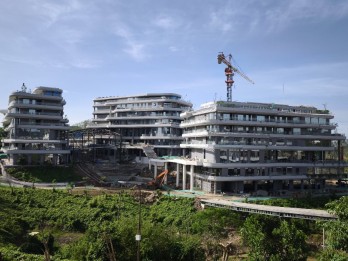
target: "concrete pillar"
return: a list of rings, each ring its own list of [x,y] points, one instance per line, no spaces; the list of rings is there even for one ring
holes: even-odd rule
[[[194,167],[192,164],[190,171],[190,191],[193,191],[194,189]]]
[[[185,190],[186,188],[186,173],[187,175],[186,165],[183,165],[183,174],[182,189]]]
[[[167,180],[168,174],[164,177],[164,184],[167,184]],[[168,162],[165,162],[165,167],[164,165],[166,171],[167,169],[168,171]]]
[[[289,180],[289,190],[292,191],[293,189],[293,180]]]
[[[181,164],[177,163],[176,176],[176,187],[179,187],[180,177],[180,165]]]
[[[154,179],[156,179],[158,170],[157,168],[157,164],[155,161],[154,166]]]
[[[258,181],[254,181],[253,184],[254,182],[254,191],[256,192],[258,188]]]
[[[301,191],[303,191],[304,187],[304,180],[301,180]]]
[[[214,187],[213,193],[216,194],[217,192],[217,182],[215,181],[213,181]]]
[[[259,162],[265,162],[265,151],[264,150],[260,150],[259,155]]]

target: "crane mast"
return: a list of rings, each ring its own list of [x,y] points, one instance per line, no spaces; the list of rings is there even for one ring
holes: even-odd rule
[[[252,80],[239,70],[233,66],[232,66],[231,62],[232,56],[230,53],[227,60],[224,55],[221,51],[218,55],[217,60],[218,58],[218,64],[224,63],[227,67],[225,69],[226,80],[227,92],[227,101],[230,102],[232,101],[232,87],[234,82],[233,77],[235,72],[242,76],[245,79],[253,84],[255,83]]]

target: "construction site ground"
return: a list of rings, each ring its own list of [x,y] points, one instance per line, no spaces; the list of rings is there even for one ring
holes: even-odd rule
[[[153,173],[150,172],[147,164],[129,163],[131,164],[111,164],[107,162],[100,161],[95,164],[87,163],[85,167],[96,174],[102,180],[110,184],[110,187],[86,186],[80,188],[76,188],[76,193],[86,193],[86,190],[90,195],[94,194],[109,193],[118,193],[121,191],[138,190],[140,186],[144,194],[143,196],[153,194],[157,189],[161,190],[163,195],[174,197],[199,198],[202,199],[222,199],[230,201],[240,201],[266,200],[272,198],[303,197],[307,196],[309,192],[307,191],[298,191],[270,197],[265,195],[261,196],[248,193],[240,194],[235,194],[223,193],[215,194],[207,193],[196,188],[192,191],[175,188],[175,180],[176,172],[174,171],[168,173],[167,177],[168,185],[164,184],[158,187],[149,188],[149,187],[145,185],[154,180]],[[328,185],[325,191],[313,193],[312,196],[316,196],[327,195],[333,192],[338,195],[348,195],[348,187],[338,188],[336,184],[333,183]]]

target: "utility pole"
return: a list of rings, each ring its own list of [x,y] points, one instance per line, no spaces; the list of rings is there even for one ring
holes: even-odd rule
[[[138,221],[138,230],[135,238],[137,242],[137,261],[140,261],[140,249],[141,233],[141,189],[140,185],[138,185],[139,193],[139,204]]]

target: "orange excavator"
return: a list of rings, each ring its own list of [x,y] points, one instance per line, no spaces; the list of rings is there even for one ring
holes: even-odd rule
[[[168,170],[167,169],[165,170],[158,175],[154,180],[148,182],[147,185],[147,186],[156,188],[160,188],[162,186],[165,179],[168,173]]]

